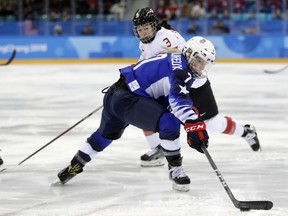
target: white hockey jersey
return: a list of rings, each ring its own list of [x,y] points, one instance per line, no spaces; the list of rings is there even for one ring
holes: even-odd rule
[[[181,50],[184,46],[186,42],[184,38],[176,31],[174,30],[170,30],[163,27],[161,27],[161,29],[157,32],[155,37],[153,41],[150,43],[145,44],[141,42],[139,44],[139,48],[141,52],[141,57],[140,55],[139,61],[142,60],[155,56],[159,54],[167,53],[167,49],[166,51],[165,48],[175,48]]]
[[[155,56],[159,54],[167,53],[167,48],[171,49],[175,48],[180,50],[181,51],[185,45],[186,41],[185,40],[177,31],[168,29],[161,27],[161,28],[156,34],[154,40],[150,43],[145,44],[140,41],[139,44],[139,48],[141,52],[141,54],[139,58],[139,61]],[[198,88],[204,84],[207,80],[207,78],[203,78],[201,79],[196,79],[193,83],[191,87],[192,88]]]

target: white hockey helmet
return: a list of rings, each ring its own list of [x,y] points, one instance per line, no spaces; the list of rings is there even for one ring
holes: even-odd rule
[[[211,68],[214,63],[216,54],[214,46],[210,41],[204,38],[199,36],[195,36],[188,40],[182,50],[182,52],[185,57],[192,72],[193,77],[196,78],[202,78],[207,77],[207,73]]]

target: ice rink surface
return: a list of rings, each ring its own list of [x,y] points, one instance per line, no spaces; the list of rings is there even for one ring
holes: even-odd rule
[[[216,64],[209,76],[220,111],[224,115],[228,115],[241,122],[256,125],[263,152],[254,153],[243,138],[210,133],[210,145],[208,150],[236,198],[240,200],[272,200],[275,206],[269,211],[257,211],[241,212],[233,205],[205,156],[190,148],[186,143],[185,131],[181,133],[183,161],[184,168],[191,180],[190,192],[173,192],[171,183],[168,178],[167,166],[155,168],[140,168],[139,156],[149,149],[140,130],[131,126],[127,128],[122,138],[114,142],[85,167],[84,172],[70,181],[67,185],[50,187],[51,182],[56,179],[58,171],[67,166],[79,147],[92,132],[98,128],[101,110],[93,115],[19,166],[17,164],[87,115],[102,104],[103,95],[100,91],[118,79],[118,68],[126,66],[122,64],[23,65],[12,65],[0,67],[0,142],[1,156],[6,163],[0,168],[8,167],[7,171],[0,174],[0,215],[39,216],[184,216],[192,215],[199,216],[247,216],[281,216],[288,215],[288,110],[288,70],[277,74],[264,74],[263,69],[277,69],[283,67],[283,64]]]

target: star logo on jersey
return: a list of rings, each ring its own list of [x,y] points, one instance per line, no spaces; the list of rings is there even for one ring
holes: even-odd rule
[[[180,90],[179,94],[180,93],[186,94],[190,92],[186,89],[186,86],[183,86],[179,85],[180,89]]]

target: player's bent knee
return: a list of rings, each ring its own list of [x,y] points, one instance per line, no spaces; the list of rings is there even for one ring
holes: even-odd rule
[[[174,140],[178,138],[180,134],[180,123],[179,121],[173,114],[164,112],[166,113],[164,113],[162,114],[159,120],[159,131],[160,139],[170,140]]]
[[[87,137],[87,141],[95,151],[100,152],[104,150],[112,141],[112,140],[105,138],[98,132],[98,130],[92,134],[88,139]]]

